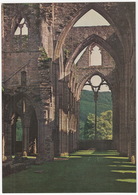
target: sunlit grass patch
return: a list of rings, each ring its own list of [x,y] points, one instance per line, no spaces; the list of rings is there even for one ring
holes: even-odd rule
[[[115,150],[108,150],[106,151],[96,151],[92,154],[95,155],[97,155],[110,156],[108,155],[113,156],[118,156],[120,154]]]
[[[123,164],[134,164],[132,162],[126,161],[113,161],[113,163],[115,163],[120,164],[118,163]]]
[[[28,159],[36,159],[36,156],[27,156]]]
[[[136,183],[136,179],[116,179],[116,181],[122,182],[135,183]]]
[[[81,156],[80,156],[76,155],[78,156],[72,155],[68,156],[63,156],[58,158],[54,158],[54,160],[60,159],[61,160],[65,160],[68,159],[66,160],[71,159],[79,159],[83,157]]]
[[[69,158],[73,159],[71,158],[77,158],[78,159],[83,157],[81,156],[71,156],[73,155],[69,156]]]
[[[128,173],[135,174],[137,172],[133,170],[111,170],[111,172],[120,173]]]
[[[131,168],[135,168],[135,166],[133,165],[124,165],[120,164],[122,165],[118,164],[116,165],[109,165],[107,166],[114,167],[118,167]]]
[[[22,156],[22,158],[35,159],[36,159],[36,156]],[[12,158],[13,160],[15,157],[15,155],[13,155]]]
[[[80,150],[71,154],[71,155],[75,156],[73,155],[80,155],[85,156],[89,155],[96,156],[100,155],[100,156],[104,155],[103,156],[109,155],[108,156],[110,155],[113,156],[118,156],[119,154],[116,150],[112,150],[102,151],[97,151],[93,149],[94,150]]]
[[[103,158],[114,159],[123,159],[126,160],[124,159],[128,160],[130,158],[126,157],[114,156],[107,156]]]
[[[62,157],[57,158],[59,157],[55,157],[54,159],[55,161],[64,160],[69,160],[69,158],[65,157],[64,158]]]
[[[79,151],[72,153],[71,156],[78,155],[83,155],[81,156],[85,155],[84,156],[90,155],[94,155],[92,154],[96,151],[94,150],[79,150]]]

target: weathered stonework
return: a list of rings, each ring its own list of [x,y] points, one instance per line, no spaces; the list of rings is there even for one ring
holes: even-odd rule
[[[37,152],[37,157],[38,163],[46,160],[50,161],[54,159],[54,156],[65,155],[78,149],[79,133],[79,103],[81,90],[88,79],[95,74],[97,74],[107,81],[112,92],[113,104],[113,142],[114,146],[120,153],[130,157],[135,162],[136,151],[135,126],[135,84],[136,80],[135,75],[135,3],[131,2],[90,3],[43,3],[33,4],[29,3],[19,4],[2,4],[2,58],[3,66],[2,71],[3,89],[3,125],[2,142],[3,148],[2,153],[3,161],[10,161],[12,154],[15,154],[17,150],[16,135],[16,122],[19,116],[21,118],[23,130],[23,138],[20,151],[21,155],[29,155],[33,150],[34,156]],[[82,27],[74,27],[74,25],[89,9],[93,9],[102,15],[110,24],[110,26]],[[102,55],[102,62],[101,66],[90,66],[90,54],[89,49],[96,45],[99,47]],[[28,35],[15,35],[15,31],[20,23],[23,17],[27,25],[28,31]],[[74,64],[74,60],[85,47],[88,47],[76,65]]]

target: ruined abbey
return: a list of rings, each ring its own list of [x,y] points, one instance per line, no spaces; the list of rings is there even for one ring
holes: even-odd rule
[[[122,155],[127,156],[134,160],[136,155],[136,140],[135,109],[136,105],[135,100],[135,85],[136,81],[135,54],[135,2],[129,2],[77,3],[40,3],[2,4],[2,121],[3,125],[2,138],[2,158],[4,162],[10,161],[13,155],[19,152],[25,157],[31,153],[37,154],[37,161],[51,161],[56,156],[68,154],[79,149],[79,112],[81,91],[86,82],[94,75],[98,75],[107,82],[112,93],[113,113],[113,145]],[[75,24],[81,17],[91,9],[95,11],[105,18],[110,25],[106,26],[76,27]],[[96,66],[92,65],[90,56],[93,51],[95,46],[99,48],[101,56],[101,64]],[[16,122],[20,116],[23,131],[22,140],[19,144],[16,139]],[[81,51],[85,51],[76,64],[75,61]],[[33,142],[33,148],[30,147]]]

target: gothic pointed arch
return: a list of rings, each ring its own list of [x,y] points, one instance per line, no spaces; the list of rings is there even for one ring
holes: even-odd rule
[[[79,100],[81,92],[82,89],[84,85],[87,81],[88,79],[95,75],[99,75],[100,77],[106,81],[111,91],[112,91],[112,87],[110,81],[107,76],[106,76],[102,73],[98,71],[93,71],[95,72],[90,72],[84,76],[80,82],[78,84],[75,91],[77,101],[78,100]]]
[[[75,59],[82,50],[89,45],[93,43],[96,43],[102,47],[111,55],[114,60],[116,64],[116,65],[120,65],[120,62],[118,56],[117,57],[116,53],[108,43],[108,42],[104,40],[104,39],[98,36],[98,35],[93,34],[87,38],[81,43],[79,45],[75,50],[73,54],[69,59],[66,65],[66,73],[68,74],[69,71]]]
[[[91,5],[87,5],[80,11],[78,13],[68,24],[63,30],[61,33],[56,45],[54,55],[54,60],[56,60],[60,55],[61,49],[64,42],[66,38],[66,37],[70,30],[77,21],[87,12],[91,9],[95,10],[97,12],[106,19],[109,23],[110,24],[111,24],[117,33],[117,34],[121,40],[120,36],[120,32],[118,30],[117,26],[113,20],[111,16],[109,16],[104,6],[103,5],[99,6],[96,5],[96,3],[92,3]]]
[[[22,99],[26,99],[29,103],[31,106],[32,104],[32,108],[33,106],[36,111],[37,114],[37,111],[39,115],[39,106],[35,106],[38,104],[34,101],[34,98],[30,95],[29,95],[24,92],[20,91],[21,92],[17,92],[13,97],[13,101],[16,101],[17,102],[21,100]]]

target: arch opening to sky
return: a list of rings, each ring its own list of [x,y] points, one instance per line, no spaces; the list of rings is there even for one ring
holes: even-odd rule
[[[74,25],[74,27],[90,26],[108,26],[110,25],[106,19],[97,12],[92,9],[90,10],[79,19]]]

